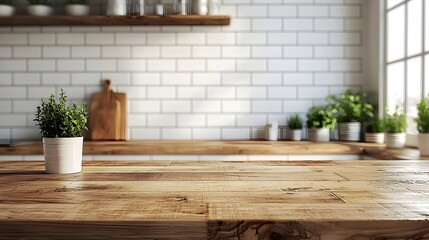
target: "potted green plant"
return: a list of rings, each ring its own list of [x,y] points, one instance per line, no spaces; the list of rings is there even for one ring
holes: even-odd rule
[[[385,142],[385,122],[383,119],[375,118],[366,126],[365,136],[365,140],[366,142],[375,143],[379,143],[381,144]]]
[[[296,115],[289,117],[287,121],[288,129],[288,139],[294,141],[301,141],[302,131],[302,121],[299,115]]]
[[[86,125],[88,116],[87,105],[78,106],[75,102],[68,106],[66,93],[61,89],[58,101],[54,97],[53,93],[48,100],[42,100],[42,104],[37,109],[34,120],[39,128],[43,139],[43,145],[45,161],[45,171],[48,173],[74,173],[81,172],[82,164],[83,131],[87,129]]]
[[[395,110],[392,114],[386,113],[385,121],[386,135],[386,144],[388,148],[402,148],[405,146],[406,140],[406,135],[405,133],[407,125],[406,120],[406,115],[401,111],[400,111],[398,106],[396,106]]]
[[[88,1],[86,0],[69,0],[66,6],[65,5],[65,10],[68,16],[85,16],[89,15],[90,9],[88,5]]]
[[[13,15],[15,11],[15,7],[13,5],[13,0],[0,0],[0,16],[2,17],[11,16]]]
[[[330,130],[335,128],[336,120],[337,122],[335,115],[337,111],[331,106],[324,106],[320,107],[316,106],[311,108],[308,113],[307,116],[308,137],[310,141],[322,142],[326,142],[330,141]]]
[[[418,117],[415,120],[415,121],[417,125],[417,130],[419,131],[418,142],[418,149],[420,150],[420,154],[425,156],[429,156],[429,94],[428,96],[421,100],[417,106],[418,113]]]
[[[367,93],[355,93],[354,94],[352,90],[348,90],[339,96],[331,95],[327,99],[337,110],[337,119],[339,123],[339,139],[342,141],[359,141],[361,134],[362,122],[373,117],[374,116],[373,111],[374,110],[372,105],[366,102]]]
[[[28,6],[27,7],[27,12],[30,14],[28,15],[37,16],[48,16],[52,14],[53,10],[49,1],[47,0],[28,0],[28,1],[30,5]]]

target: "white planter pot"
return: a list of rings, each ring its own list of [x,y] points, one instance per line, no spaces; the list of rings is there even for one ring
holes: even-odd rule
[[[309,129],[308,132],[308,137],[309,141],[318,142],[329,142],[330,140],[330,129],[328,128],[319,128],[315,129]]]
[[[193,8],[193,13],[199,15],[207,15],[208,13],[208,0],[193,0],[192,4]]]
[[[387,148],[402,148],[405,146],[406,140],[406,133],[387,133],[386,136],[386,144]]]
[[[339,140],[342,141],[360,141],[361,127],[361,123],[357,122],[342,122],[344,123],[339,123]]]
[[[29,5],[31,6],[27,6],[27,10],[29,15],[36,16],[47,16],[51,15],[53,11],[52,7],[45,5]]]
[[[66,5],[65,8],[66,14],[70,16],[85,16],[89,15],[90,10],[89,6],[81,4],[68,4],[70,5]]]
[[[427,133],[420,133],[418,136],[418,148],[420,152],[420,155],[425,156],[429,156],[429,134]]]
[[[12,6],[8,5],[0,5],[0,16],[3,17],[12,16],[14,14],[15,10],[16,9]]]
[[[81,172],[82,168],[82,157],[83,141],[83,137],[76,138],[43,138],[43,144],[45,160],[45,169],[46,173],[64,174]]]
[[[302,132],[303,131],[299,129],[297,130],[298,129],[293,130],[289,129],[288,132],[288,139],[294,141],[301,141]]]
[[[208,11],[209,15],[219,15],[220,11],[220,0],[208,0]]]
[[[365,141],[371,143],[376,143],[383,144],[385,141],[385,134],[383,133],[365,133]]]
[[[107,15],[112,16],[121,16],[126,15],[126,4],[125,0],[107,0]]]

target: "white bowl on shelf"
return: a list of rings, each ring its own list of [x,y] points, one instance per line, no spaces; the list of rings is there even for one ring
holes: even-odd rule
[[[29,15],[36,16],[48,16],[52,14],[53,10],[54,9],[50,6],[44,5],[29,5],[31,6],[27,6],[27,10]]]

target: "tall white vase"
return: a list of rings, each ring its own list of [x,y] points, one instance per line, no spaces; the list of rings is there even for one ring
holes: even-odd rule
[[[208,11],[209,15],[219,15],[220,13],[220,0],[208,0]]]
[[[208,13],[209,6],[208,5],[208,0],[193,0],[192,7],[193,5],[193,13],[199,15],[207,15]]]
[[[125,0],[108,0],[107,3],[107,15],[112,16],[121,16],[126,15],[126,4]]]

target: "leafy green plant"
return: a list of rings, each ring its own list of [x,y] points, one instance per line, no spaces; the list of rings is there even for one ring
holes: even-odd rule
[[[337,121],[336,116],[337,110],[331,106],[324,106],[320,107],[312,107],[307,114],[307,127],[311,129],[312,128],[327,128],[334,129]]]
[[[292,130],[298,130],[302,129],[302,121],[299,115],[295,115],[290,117],[289,117],[287,121],[288,128]]]
[[[402,133],[406,131],[407,126],[406,119],[406,115],[402,112],[400,111],[398,106],[396,106],[395,110],[392,114],[386,113],[385,124],[386,132],[389,133]]]
[[[429,133],[429,94],[428,96],[422,99],[417,106],[418,113],[418,117],[414,120],[417,124],[417,129],[419,132],[420,133]]]
[[[86,0],[68,0],[67,4],[75,4],[84,5],[88,5],[88,1]]]
[[[32,5],[48,5],[48,6],[52,4],[48,1],[50,0],[28,0],[29,4]]]
[[[339,96],[332,95],[326,98],[338,111],[337,114],[337,118],[339,122],[361,122],[374,117],[374,108],[371,104],[366,102],[367,93],[355,93],[354,94],[352,90],[348,90]]]
[[[366,132],[369,133],[384,133],[385,131],[385,121],[383,119],[375,118],[366,126]]]
[[[8,5],[12,6],[13,4],[13,0],[0,0],[0,5]]]
[[[42,104],[37,109],[34,120],[39,128],[42,136],[48,138],[60,137],[64,138],[69,137],[80,137],[83,135],[83,131],[87,129],[86,125],[88,116],[88,109],[87,105],[78,106],[75,102],[69,108],[67,105],[67,97],[65,92],[62,88],[57,102],[53,93],[48,100],[42,100]]]

